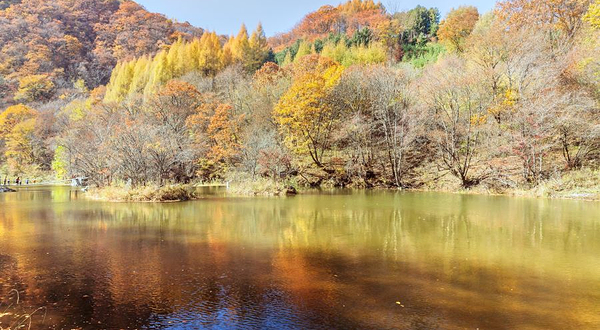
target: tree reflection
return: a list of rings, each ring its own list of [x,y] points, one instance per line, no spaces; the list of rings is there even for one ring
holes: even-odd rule
[[[387,193],[310,195],[287,199],[228,199],[219,197],[196,202],[173,204],[112,204],[78,201],[65,202],[60,194],[44,194],[40,201],[27,195],[22,199],[4,200],[0,212],[0,296],[16,287],[29,307],[47,306],[46,326],[69,327],[96,326],[110,328],[143,327],[166,328],[174,324],[186,324],[192,327],[216,327],[385,328],[445,328],[519,326],[534,328],[570,328],[598,320],[600,301],[600,264],[596,261],[600,246],[599,206],[589,202],[585,208],[569,201],[545,201],[460,195]],[[547,310],[562,310],[549,316]]]

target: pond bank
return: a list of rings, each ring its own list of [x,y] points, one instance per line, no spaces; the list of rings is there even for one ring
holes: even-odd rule
[[[224,183],[194,184],[182,185],[176,184],[163,187],[151,186],[133,188],[122,186],[115,186],[92,189],[86,194],[88,199],[117,202],[174,202],[200,199],[198,188],[211,187],[221,187],[226,188],[226,195],[234,197],[266,197],[289,196],[319,188],[304,187],[290,182],[276,182],[267,178],[256,179]],[[600,201],[600,171],[585,170],[572,172],[561,177],[547,180],[533,187],[524,187],[520,186],[512,188],[494,189],[488,187],[483,184],[469,189],[464,189],[456,185],[448,183],[413,189],[406,189],[406,191],[421,191],[442,192],[459,194],[494,195],[540,198],[589,200]],[[384,187],[360,188],[355,189],[370,190],[394,190],[398,188]]]

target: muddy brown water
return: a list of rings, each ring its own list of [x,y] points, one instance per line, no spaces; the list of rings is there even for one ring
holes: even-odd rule
[[[64,187],[21,188],[17,193],[0,194],[0,311],[21,314],[38,310],[32,317],[32,329],[335,329],[600,329],[600,202],[425,193],[330,191],[285,198],[227,198],[212,189],[204,200],[171,204],[116,204],[82,200],[80,192]],[[10,326],[15,316],[0,316],[0,327]],[[15,305],[15,289],[19,292],[19,305]]]

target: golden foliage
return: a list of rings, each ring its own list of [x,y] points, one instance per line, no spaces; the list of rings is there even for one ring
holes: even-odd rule
[[[286,144],[298,154],[309,154],[316,165],[321,166],[323,154],[327,149],[330,142],[329,137],[332,127],[337,119],[337,115],[333,106],[326,101],[330,93],[339,80],[343,71],[343,67],[330,59],[314,55],[302,57],[293,67],[294,81],[291,87],[280,99],[274,110],[274,116],[282,131]]]
[[[479,14],[477,8],[470,6],[463,6],[456,9],[452,10],[440,24],[440,27],[438,33],[439,40],[447,45],[449,49],[462,53],[464,40],[470,35],[479,19]]]
[[[496,11],[500,19],[506,21],[510,26],[519,27],[526,25],[546,25],[564,32],[567,37],[572,38],[580,27],[582,22],[581,18],[588,9],[591,3],[591,0],[507,0],[498,3]]]

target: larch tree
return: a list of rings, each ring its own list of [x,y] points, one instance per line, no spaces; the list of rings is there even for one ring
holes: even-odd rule
[[[267,60],[269,56],[270,50],[265,33],[263,29],[262,24],[259,23],[256,29],[252,34],[249,40],[249,52],[248,56],[245,61],[245,67],[248,72],[254,72],[260,68]]]
[[[135,65],[133,71],[133,77],[129,89],[129,95],[132,96],[136,94],[142,94],[147,83],[149,79],[149,73],[151,69],[151,61],[148,56],[143,56],[135,61]]]
[[[249,51],[249,38],[247,29],[245,25],[243,24],[240,29],[231,46],[231,50],[233,57],[234,61],[243,62],[247,55]]]
[[[204,75],[209,77],[213,77],[221,70],[223,63],[223,52],[218,36],[214,31],[210,33],[205,33],[202,37],[200,44],[199,65],[199,69]]]

